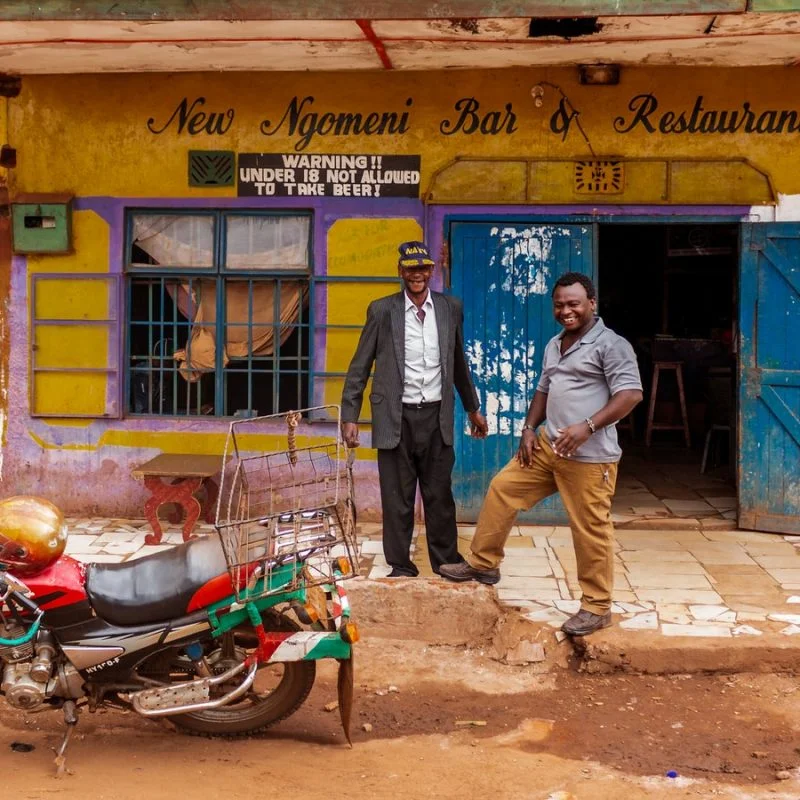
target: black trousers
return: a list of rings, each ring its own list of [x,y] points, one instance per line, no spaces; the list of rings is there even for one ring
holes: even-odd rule
[[[412,576],[418,575],[418,569],[411,561],[409,552],[413,534],[415,497],[418,482],[423,501],[428,551],[433,571],[437,573],[441,564],[456,563],[462,560],[457,549],[457,531],[454,502],[451,485],[451,475],[455,459],[453,447],[443,444],[439,423],[439,403],[419,408],[404,406],[400,444],[394,449],[378,449],[378,465],[383,514],[383,545],[386,562],[398,572]]]

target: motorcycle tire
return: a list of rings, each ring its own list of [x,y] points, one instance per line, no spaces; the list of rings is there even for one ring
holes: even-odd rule
[[[287,718],[297,711],[307,698],[313,686],[316,674],[316,661],[282,662],[283,673],[279,682],[269,694],[254,701],[249,693],[241,700],[220,708],[166,717],[181,731],[193,735],[234,737],[255,734]],[[297,624],[283,615],[268,612],[261,616],[267,631],[302,630]],[[231,633],[241,633],[251,638],[255,635],[251,626],[241,626]],[[266,665],[260,669],[268,669],[273,665]]]

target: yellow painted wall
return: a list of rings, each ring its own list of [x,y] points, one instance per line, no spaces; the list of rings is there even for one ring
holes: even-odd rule
[[[32,255],[28,257],[28,271],[29,297],[36,297],[30,308],[31,319],[35,324],[30,332],[38,368],[105,369],[109,363],[110,330],[107,326],[79,324],[83,321],[107,320],[111,312],[109,293],[114,290],[114,283],[97,280],[82,280],[69,277],[38,280],[34,295],[32,275],[47,273],[75,273],[82,274],[107,273],[109,269],[109,231],[107,223],[92,211],[74,211],[73,216],[74,253],[53,255]],[[31,407],[34,412],[43,414],[68,413],[103,416],[106,410],[108,375],[103,372],[64,372],[46,371],[31,374]],[[45,321],[56,321],[60,324],[47,325]]]
[[[409,132],[399,136],[315,136],[302,153],[422,154],[422,188],[437,169],[459,155],[504,156],[511,154],[549,158],[587,156],[590,150],[574,123],[565,139],[550,123],[564,93],[575,110],[594,151],[602,155],[694,157],[746,157],[771,173],[781,193],[800,193],[800,170],[793,152],[797,134],[649,134],[642,128],[623,135],[613,129],[616,117],[630,115],[626,106],[636,94],[654,92],[661,111],[690,110],[699,95],[708,109],[736,109],[748,101],[754,111],[795,108],[800,91],[800,74],[788,68],[623,68],[619,86],[580,86],[576,70],[566,68],[435,73],[340,73],[25,76],[21,95],[10,102],[10,142],[18,148],[17,187],[19,191],[67,191],[75,194],[144,197],[221,197],[235,195],[235,188],[188,188],[186,156],[189,149],[226,149],[241,152],[292,152],[301,136],[286,134],[286,126],[272,137],[260,133],[263,121],[277,125],[293,96],[315,98],[306,110],[325,112],[409,111]],[[480,111],[503,111],[508,102],[517,116],[517,130],[510,135],[442,134],[440,125],[456,116],[454,104],[470,96],[480,103]],[[184,97],[191,103],[201,96],[206,101],[194,109],[217,113],[235,111],[229,130],[224,135],[177,133],[175,122],[158,135],[150,131],[163,127]],[[536,108],[530,90],[539,83],[544,87],[542,107]]]
[[[96,212],[88,211],[73,211],[72,223],[73,231],[73,253],[46,255],[32,254],[27,257],[29,273],[51,273],[58,272],[81,273],[107,273],[109,269],[109,226]]]
[[[800,73],[791,68],[727,69],[669,68],[623,69],[618,87],[580,86],[575,69],[556,69],[406,73],[181,74],[25,76],[21,96],[8,102],[9,130],[4,138],[4,101],[0,100],[0,136],[18,149],[18,167],[12,172],[16,192],[69,193],[79,197],[203,199],[212,207],[218,199],[236,197],[236,188],[190,188],[186,161],[190,150],[231,150],[238,153],[345,153],[421,155],[423,193],[437,172],[458,157],[569,159],[596,155],[630,158],[746,158],[770,174],[779,193],[800,194],[800,163],[796,156],[798,133],[674,134],[648,133],[643,126],[624,134],[615,130],[615,120],[631,117],[629,105],[635,96],[652,92],[660,111],[689,112],[700,95],[706,109],[737,110],[747,101],[757,115],[768,109],[800,110]],[[337,277],[387,277],[387,283],[329,283],[326,288],[328,330],[325,369],[331,372],[344,372],[355,347],[359,330],[336,326],[361,325],[368,302],[395,289],[397,242],[422,236],[416,219],[379,217],[392,200],[376,200],[369,219],[339,219],[329,228],[326,272]],[[45,427],[30,436],[39,448],[96,450],[101,447],[143,448],[204,453],[221,451],[224,421],[214,433],[196,431],[188,420],[184,431],[146,430],[146,420],[133,431],[125,421],[112,423],[96,434],[50,437]],[[302,129],[290,135],[286,125],[273,137],[261,133],[262,122],[276,127],[294,96],[315,98],[305,111],[324,113],[409,112],[409,129],[404,135],[316,135],[302,148]],[[92,211],[74,212],[74,254],[28,257],[28,272],[106,273],[109,269],[111,234],[108,224]],[[63,336],[39,333],[39,363],[101,366],[110,346],[106,330],[76,327]],[[62,291],[57,283],[40,296],[35,314],[101,317],[109,311],[102,290],[88,284],[77,294]],[[499,120],[509,103],[516,117],[514,133],[445,133],[458,115],[455,105],[473,97],[479,113],[496,112]],[[223,134],[179,132],[169,119],[184,98],[202,113],[234,111],[230,128]],[[84,376],[70,384],[72,410],[102,410],[106,401],[104,377]],[[48,373],[35,388],[46,412],[48,399],[62,397],[64,383]],[[333,378],[325,385],[324,400],[337,402],[342,380]],[[559,107],[578,112],[565,135]],[[541,108],[535,105],[530,89],[540,84],[544,90]],[[252,201],[254,207],[281,207],[281,199]],[[81,423],[67,422],[78,432]]]
[[[422,230],[418,222],[412,219],[343,219],[335,222],[328,232],[328,275],[339,277],[385,278],[386,281],[327,283],[327,321],[329,326],[326,338],[325,369],[329,372],[345,372],[357,345],[360,329],[336,326],[363,326],[366,309],[371,301],[397,290],[397,247],[400,242],[422,239]],[[343,379],[332,377],[325,382],[325,403],[340,403]],[[371,389],[368,385],[364,394],[363,418],[369,418],[371,414],[368,397]]]

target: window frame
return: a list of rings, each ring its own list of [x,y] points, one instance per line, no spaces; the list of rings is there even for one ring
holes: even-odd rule
[[[28,407],[31,418],[92,419],[121,419],[123,408],[119,392],[127,377],[122,363],[118,335],[124,308],[121,276],[113,273],[55,272],[31,273],[30,280],[28,371]],[[108,336],[108,362],[105,367],[88,367],[42,366],[38,364],[37,332],[41,329],[50,327],[59,328],[86,328],[105,329]],[[39,397],[37,376],[45,373],[53,375],[106,375],[106,390],[103,414],[75,411],[39,411]],[[103,317],[92,319],[58,316],[54,317],[40,316],[38,310],[37,287],[49,281],[99,282],[107,284],[108,313]]]
[[[186,277],[199,281],[214,281],[216,286],[216,332],[218,342],[220,330],[224,331],[226,323],[225,284],[228,280],[284,282],[295,280],[307,286],[308,294],[307,313],[301,324],[306,331],[308,349],[306,370],[297,370],[296,375],[307,375],[307,386],[302,400],[304,407],[311,407],[314,388],[315,271],[314,250],[315,217],[313,209],[216,208],[146,207],[131,206],[125,209],[125,230],[123,267],[124,285],[124,395],[123,412],[126,418],[177,419],[195,422],[203,418],[216,421],[234,419],[234,414],[216,413],[212,415],[165,413],[135,413],[132,402],[131,319],[132,279],[140,278],[163,279]],[[229,217],[301,217],[308,220],[308,266],[303,269],[263,269],[226,267],[227,221]],[[134,219],[137,215],[206,216],[214,219],[212,267],[188,267],[133,265],[133,235]],[[223,365],[223,347],[217,347],[215,353],[214,408],[225,408],[225,369]],[[276,373],[273,377],[273,403],[275,398],[277,375],[281,372],[278,360]],[[247,361],[247,373],[252,373],[251,355]]]

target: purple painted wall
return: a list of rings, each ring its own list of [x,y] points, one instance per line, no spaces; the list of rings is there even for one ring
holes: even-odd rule
[[[11,292],[9,315],[10,341],[8,424],[2,476],[4,494],[39,494],[47,497],[67,511],[78,515],[141,516],[146,495],[142,485],[129,476],[132,468],[160,453],[159,436],[177,433],[208,435],[208,452],[222,454],[222,442],[230,421],[218,418],[185,419],[146,417],[58,422],[29,416],[28,356],[30,348],[27,259],[18,256],[12,261]],[[300,208],[314,212],[313,246],[315,275],[326,275],[328,230],[341,218],[412,218],[422,222],[422,206],[419,201],[406,199],[387,200],[282,198],[279,203],[247,198],[185,198],[163,199],[92,197],[76,199],[75,210],[93,210],[109,224],[109,274],[123,274],[125,210],[132,208]],[[360,504],[374,515],[380,510],[375,461],[363,461],[358,465]],[[113,443],[120,432],[152,436],[152,446],[127,446]],[[314,370],[324,370],[325,328],[314,332]],[[315,294],[314,319],[319,322],[327,320],[327,295],[321,290]],[[328,423],[316,423],[305,429],[311,436],[334,436],[336,427]],[[124,365],[124,337],[118,337],[119,361]],[[125,409],[124,384],[121,380],[118,400]],[[282,435],[286,428],[276,423],[273,431]]]
[[[27,261],[19,256],[12,263],[10,312],[9,416],[2,478],[4,494],[31,493],[45,495],[71,513],[80,515],[141,516],[145,494],[142,486],[130,477],[131,468],[159,453],[159,436],[178,432],[215,435],[207,451],[221,454],[221,437],[228,431],[228,421],[221,419],[128,418],[59,424],[29,417],[28,395],[29,327]],[[425,209],[420,201],[404,199],[387,200],[282,198],[279,203],[248,198],[156,199],[94,197],[77,199],[77,210],[93,210],[110,226],[109,272],[122,275],[123,263],[125,210],[131,208],[300,208],[314,211],[314,274],[326,274],[328,232],[332,224],[342,218],[413,218],[423,224],[431,250],[438,258],[446,235],[446,219],[451,216],[480,219],[516,217],[561,220],[578,215],[582,221],[637,217],[722,216],[735,219],[747,216],[749,207],[673,207],[491,206],[431,206]],[[375,460],[361,460],[357,466],[358,496],[363,518],[378,516],[380,508]],[[108,435],[119,432],[153,434],[152,446],[124,446]],[[314,367],[318,372],[324,368],[325,329],[314,332]],[[313,311],[316,322],[327,320],[326,294],[318,291]],[[334,436],[333,425],[315,423],[309,433]],[[124,365],[123,338],[119,337],[119,362]],[[433,283],[441,289],[442,273],[438,273]],[[125,406],[121,386],[119,401]],[[274,431],[283,433],[282,425]]]

